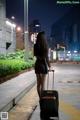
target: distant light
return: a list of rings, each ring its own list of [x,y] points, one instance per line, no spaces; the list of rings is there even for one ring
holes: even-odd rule
[[[76,49],[74,52],[75,53],[77,53]]]
[[[57,57],[56,52],[57,51],[53,51],[53,58],[55,61]]]
[[[31,36],[31,41],[35,44],[36,43],[37,33],[33,33]]]
[[[8,26],[15,28],[16,26],[16,24],[14,24],[7,20],[6,23]]]
[[[20,32],[21,31],[21,27],[17,27],[17,31]]]
[[[37,33],[36,33],[37,35],[39,34]]]
[[[27,31],[23,32],[26,34],[29,32]]]
[[[38,27],[41,25],[37,24],[34,26]]]
[[[69,50],[68,53],[71,53]]]
[[[16,18],[13,16],[10,18],[14,20]]]
[[[68,52],[67,56],[71,56],[70,52],[69,54]]]

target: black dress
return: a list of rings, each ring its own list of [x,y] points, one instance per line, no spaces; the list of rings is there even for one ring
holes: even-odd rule
[[[47,65],[48,67],[47,61],[47,57],[48,59],[47,54],[44,58],[43,54],[43,50],[39,48],[41,47],[39,45],[38,47],[35,43],[34,48],[34,56],[36,56],[35,69],[35,73],[38,74],[47,74],[48,72],[48,68]]]

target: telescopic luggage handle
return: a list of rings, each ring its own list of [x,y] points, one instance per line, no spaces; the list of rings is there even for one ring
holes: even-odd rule
[[[53,70],[49,69],[48,72],[55,72],[55,70],[51,69]]]
[[[48,91],[49,83],[48,85],[49,81],[49,72],[53,72],[53,78],[52,89],[53,91],[54,85],[54,74],[55,70],[51,69],[53,70],[49,69],[51,70],[48,70],[48,74],[47,85],[47,89]]]

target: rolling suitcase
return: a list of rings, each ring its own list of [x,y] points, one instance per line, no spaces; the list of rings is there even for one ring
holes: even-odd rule
[[[40,106],[40,114],[41,120],[50,120],[52,118],[54,120],[57,118],[57,120],[59,120],[59,112],[58,114],[59,106],[59,101],[58,92],[55,90],[53,90],[54,84],[54,70],[51,70],[48,72],[53,72],[53,81],[52,90],[48,90],[48,85],[49,87],[48,83],[49,83],[47,80],[47,90],[43,90],[42,95],[41,93]],[[48,74],[48,81],[49,79],[49,73]]]

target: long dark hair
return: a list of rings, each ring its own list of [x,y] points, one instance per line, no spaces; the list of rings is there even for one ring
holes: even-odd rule
[[[47,57],[46,56],[48,53],[48,45],[46,39],[43,37],[41,36],[45,36],[45,32],[43,31],[44,32],[39,32],[37,36],[36,44],[39,48],[41,52],[43,57]]]

